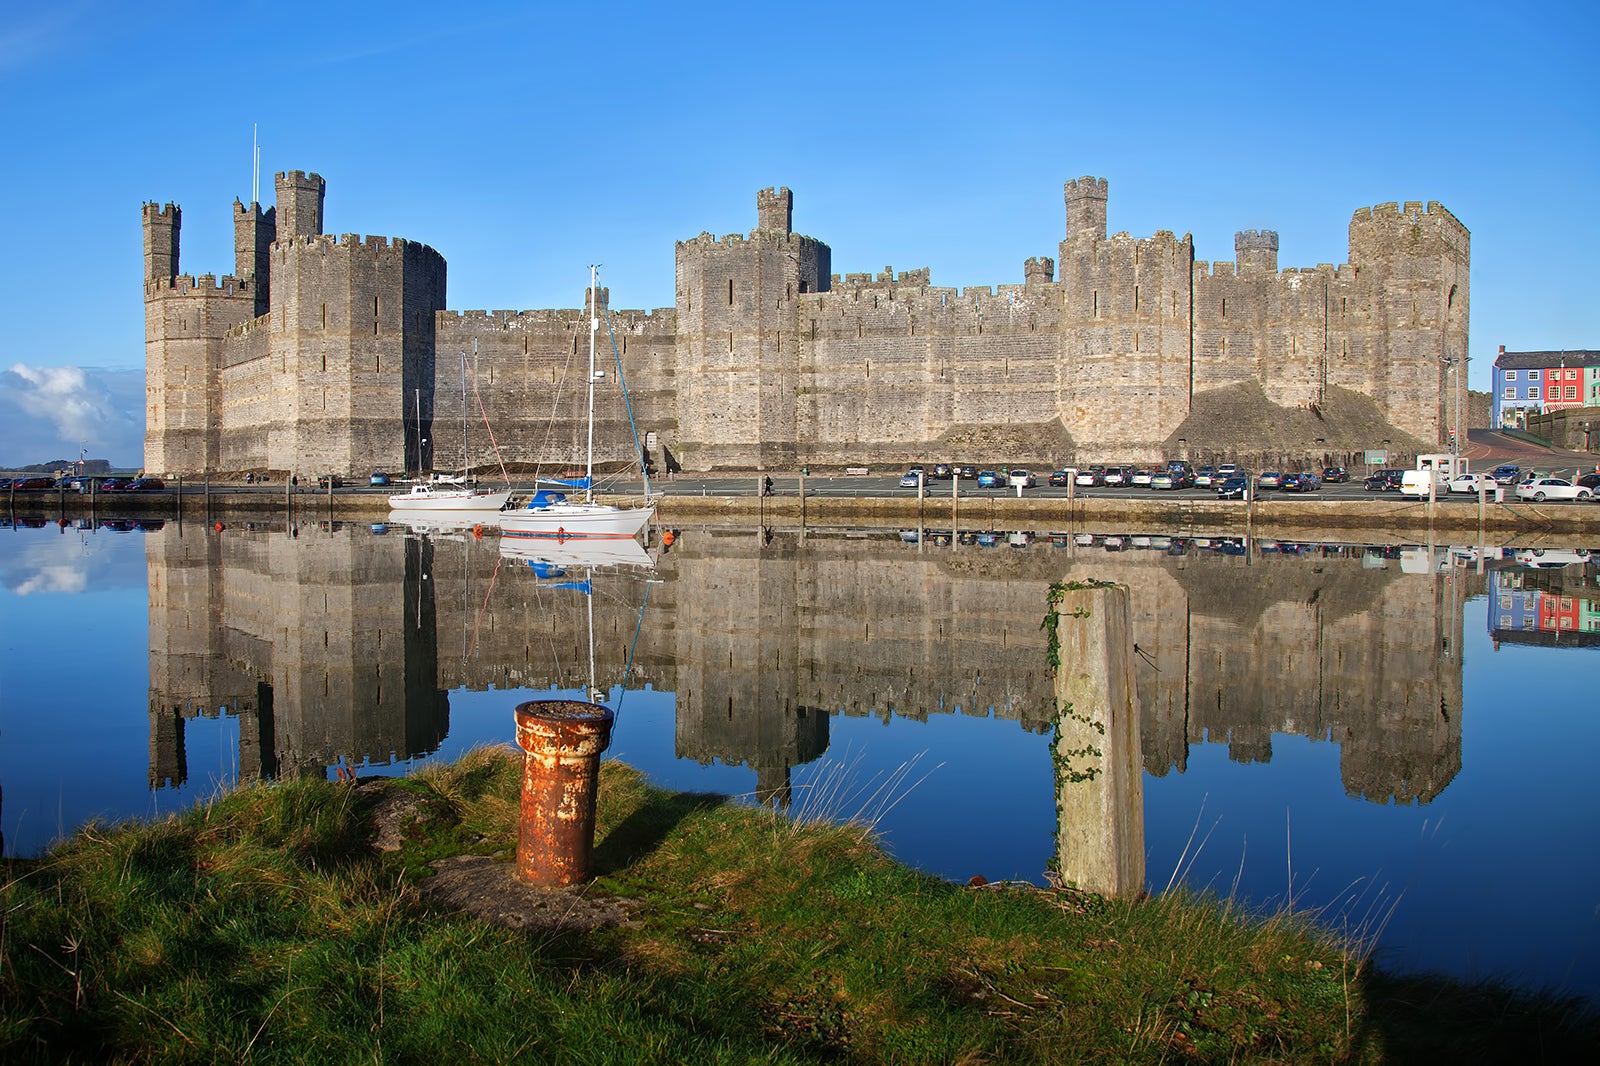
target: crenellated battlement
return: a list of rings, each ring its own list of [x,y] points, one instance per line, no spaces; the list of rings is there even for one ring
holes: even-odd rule
[[[1069,180],[1064,183],[1064,193],[1068,199],[1093,198],[1103,200],[1108,199],[1108,179],[1090,176],[1084,176],[1079,178]]]
[[[415,250],[423,254],[438,256],[438,252],[429,246],[403,238],[345,233],[336,236],[331,234],[307,235],[293,235],[281,238],[273,243],[273,250],[278,254],[279,262],[286,262],[289,255],[309,251],[325,254],[332,252],[352,253],[357,250],[369,251],[378,257],[387,254],[402,256],[409,250]]]
[[[1235,236],[1235,250],[1270,251],[1276,253],[1279,249],[1279,236],[1276,231],[1251,229],[1237,232]]]
[[[1448,241],[1463,242],[1470,239],[1470,232],[1451,212],[1436,201],[1407,201],[1402,205],[1396,202],[1386,202],[1358,209],[1352,214],[1351,225],[1352,231],[1361,226],[1373,225],[1388,226],[1427,226],[1437,229]]]
[[[540,309],[536,310],[444,310],[437,313],[437,320],[441,328],[457,328],[509,331],[525,330],[541,332],[553,329],[582,330],[588,321],[586,309]],[[676,313],[674,307],[650,310],[609,309],[613,328],[650,333],[654,324],[672,319]]]
[[[168,202],[163,205],[153,201],[145,201],[141,207],[141,218],[145,223],[160,222],[175,223],[181,214],[181,209],[174,202]]]
[[[170,296],[192,297],[231,296],[254,292],[253,287],[248,279],[241,279],[231,275],[218,276],[210,274],[180,275],[169,278],[147,279],[145,285],[146,299],[163,298]]]

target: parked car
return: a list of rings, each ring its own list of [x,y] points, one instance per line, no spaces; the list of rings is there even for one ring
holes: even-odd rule
[[[1078,471],[1075,477],[1075,485],[1082,487],[1093,487],[1105,484],[1105,476],[1104,472],[1092,469]]]
[[[1316,475],[1309,472],[1295,472],[1283,477],[1279,487],[1282,492],[1306,492],[1313,491],[1320,487],[1320,482]]]
[[[1348,473],[1345,468],[1338,466],[1331,466],[1324,469],[1321,476],[1323,482],[1331,484],[1348,482],[1349,478]]]
[[[922,480],[920,473],[916,470],[911,470],[904,474],[899,481],[899,486],[903,488],[907,487],[914,488],[918,487]]]
[[[341,487],[345,484],[341,476],[335,475],[323,475],[318,478],[317,484],[319,489],[325,490],[331,486],[335,488]]]
[[[1476,494],[1481,490],[1493,492],[1498,485],[1497,479],[1488,474],[1475,474],[1467,473],[1459,475],[1448,482],[1447,488],[1450,493],[1465,493]]]
[[[1028,469],[1016,468],[1009,471],[1007,481],[1008,487],[1036,488],[1036,478]]]
[[[1048,475],[1047,481],[1049,485],[1058,487],[1065,486],[1069,483],[1069,475],[1067,471],[1063,469],[1054,471]]]
[[[100,491],[107,492],[117,492],[126,491],[131,482],[128,478],[112,477],[106,479],[100,483]]]
[[[1215,487],[1215,491],[1219,499],[1243,499],[1247,493],[1249,482],[1248,477],[1240,474],[1235,474],[1222,479]]]
[[[17,491],[29,491],[46,490],[54,487],[52,478],[41,476],[32,476],[17,479],[11,487]]]
[[[969,480],[976,479],[979,475],[978,469],[972,465],[969,464],[957,466],[955,476],[960,479],[965,479]]]
[[[1124,487],[1128,485],[1131,472],[1127,467],[1113,466],[1105,469],[1103,477],[1104,484],[1109,487]]]
[[[161,479],[153,477],[141,477],[130,482],[126,487],[126,491],[135,492],[146,492],[161,491],[165,490],[165,484]]]
[[[1178,488],[1178,476],[1168,471],[1162,471],[1151,475],[1149,487],[1156,490],[1172,490]]]
[[[1237,464],[1231,463],[1222,463],[1217,468],[1216,473],[1218,477],[1225,478],[1234,476],[1243,472]]]
[[[1004,482],[1002,476],[997,472],[990,470],[982,470],[977,475],[977,482],[979,487],[990,488],[995,488],[1002,487]]]
[[[935,479],[942,480],[950,480],[954,477],[952,465],[946,463],[938,463],[934,465],[931,476]]]
[[[1256,484],[1258,488],[1266,489],[1268,488],[1277,489],[1281,487],[1283,476],[1281,472],[1275,471],[1264,471],[1258,476]]]
[[[1380,469],[1365,479],[1363,488],[1367,491],[1398,491],[1400,487],[1405,471],[1398,469]]]
[[[1503,464],[1490,471],[1490,475],[1501,485],[1515,485],[1520,478],[1521,468],[1515,464]]]
[[[1574,479],[1574,484],[1580,486],[1589,488],[1592,493],[1600,494],[1600,472],[1591,472],[1580,475]]]
[[[370,486],[389,486],[391,482],[389,475],[385,472],[374,472],[370,475],[369,482]]]
[[[1544,477],[1533,479],[1517,486],[1516,495],[1519,499],[1542,501],[1547,499],[1576,501],[1590,499],[1593,495],[1593,491],[1586,487],[1578,485],[1561,478]]]
[[[1136,468],[1128,478],[1128,483],[1136,487],[1144,487],[1148,488],[1150,486],[1153,474],[1150,470],[1143,468]]]
[[[1195,473],[1193,483],[1195,487],[1214,487],[1217,472],[1214,467],[1207,465],[1199,468]]]

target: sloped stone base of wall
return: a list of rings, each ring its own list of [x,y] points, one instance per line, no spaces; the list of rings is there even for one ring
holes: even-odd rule
[[[1269,401],[1258,382],[1251,381],[1194,395],[1189,416],[1164,442],[1169,456],[1180,454],[1179,440],[1186,441],[1188,456],[1199,461],[1238,461],[1253,469],[1275,466],[1297,468],[1331,459],[1345,462],[1367,450],[1386,448],[1395,457],[1437,450],[1387,421],[1375,401],[1337,386],[1328,387],[1324,402],[1315,408],[1284,407]]]

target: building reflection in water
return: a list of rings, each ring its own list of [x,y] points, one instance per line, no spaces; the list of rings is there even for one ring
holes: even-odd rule
[[[1236,761],[1267,761],[1274,732],[1337,743],[1346,792],[1377,802],[1428,802],[1461,769],[1461,608],[1475,574],[1414,566],[1388,552],[1279,546],[1229,554],[1184,541],[1160,550],[1108,551],[1102,541],[1079,547],[1065,538],[978,542],[782,533],[769,538],[732,531],[694,531],[661,554],[646,607],[643,576],[597,579],[594,599],[596,672],[602,690],[622,682],[676,694],[676,755],[753,769],[760,795],[788,803],[792,769],[825,753],[831,715],[919,718],[956,713],[993,717],[1041,735],[1052,728],[1053,699],[1040,626],[1050,585],[1061,580],[1110,580],[1129,588],[1143,768],[1156,776],[1185,768],[1191,743],[1225,743]],[[433,752],[449,729],[449,690],[583,688],[589,670],[584,597],[562,596],[505,567],[492,537],[411,535],[313,523],[285,532],[168,528],[149,534],[151,787],[184,780],[183,722],[201,713],[239,716],[241,776],[319,773],[336,762],[383,763]]]

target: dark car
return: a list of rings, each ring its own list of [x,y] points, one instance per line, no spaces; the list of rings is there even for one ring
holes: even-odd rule
[[[126,491],[132,480],[124,478],[113,477],[106,479],[100,483],[100,491],[107,492],[117,492]]]
[[[1280,485],[1281,492],[1306,492],[1313,491],[1319,487],[1318,477],[1308,472],[1296,472],[1284,476]]]
[[[11,487],[18,491],[29,491],[46,490],[53,487],[53,480],[48,477],[35,476],[22,478],[15,481]]]
[[[1066,470],[1056,470],[1049,474],[1047,481],[1050,486],[1063,487],[1069,484],[1070,476]]]
[[[370,475],[369,482],[371,486],[390,486],[390,476],[385,472],[375,472]]]
[[[1344,483],[1349,480],[1348,473],[1345,468],[1337,466],[1324,468],[1321,478],[1322,481],[1330,484],[1339,483]]]
[[[1575,478],[1573,482],[1576,485],[1588,488],[1594,493],[1600,494],[1600,471],[1583,474]]]
[[[950,480],[953,476],[953,469],[951,465],[947,463],[936,463],[932,469],[931,476],[933,479],[944,480]]]
[[[1399,491],[1405,471],[1397,469],[1381,469],[1365,479],[1363,488],[1367,491]]]
[[[341,487],[345,484],[341,476],[335,475],[323,475],[318,478],[317,485],[319,489],[327,489],[330,485],[335,488]]]
[[[979,475],[978,469],[974,465],[967,464],[955,466],[955,477],[961,479],[976,479]]]
[[[1490,471],[1490,475],[1501,485],[1515,485],[1520,478],[1521,470],[1517,464],[1503,464]]]
[[[1236,474],[1223,479],[1215,486],[1215,491],[1219,499],[1243,499],[1247,492],[1249,484],[1248,476]]]
[[[142,477],[129,482],[125,491],[136,492],[143,492],[162,491],[166,488],[162,479],[152,477]]]

